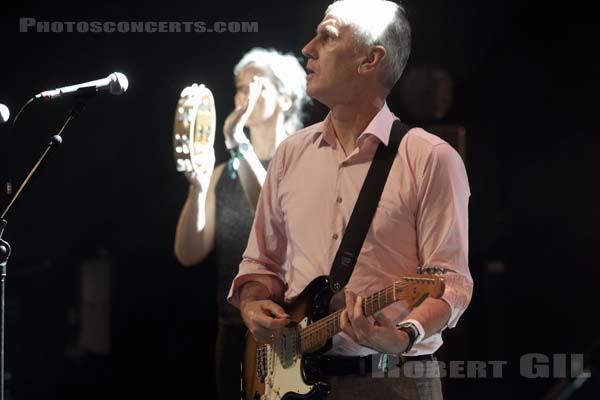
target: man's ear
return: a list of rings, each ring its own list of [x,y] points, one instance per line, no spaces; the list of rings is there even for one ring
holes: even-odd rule
[[[277,101],[279,106],[282,110],[284,112],[288,111],[292,105],[292,100],[290,96],[288,95],[280,95]]]
[[[358,70],[359,74],[365,74],[371,72],[380,66],[382,61],[388,55],[384,47],[380,45],[376,45],[370,47],[366,55],[363,60],[360,64]]]

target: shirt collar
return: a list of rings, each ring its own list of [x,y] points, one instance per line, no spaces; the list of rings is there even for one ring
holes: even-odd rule
[[[358,145],[365,140],[368,135],[374,136],[386,146],[388,145],[389,141],[390,131],[393,123],[397,118],[390,110],[386,102],[383,106],[359,136],[357,140]],[[323,142],[335,148],[337,141],[331,123],[331,111],[324,120],[316,126],[316,130],[313,138],[313,142],[317,140],[320,136],[322,145]]]

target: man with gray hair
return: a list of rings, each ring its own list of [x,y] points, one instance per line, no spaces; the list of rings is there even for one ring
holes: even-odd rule
[[[401,75],[409,56],[411,31],[403,8],[394,2],[379,0],[341,0],[329,5],[313,39],[301,50],[307,59],[307,94],[331,109],[324,121],[301,130],[284,141],[274,155],[259,201],[253,226],[239,271],[231,287],[229,301],[240,308],[245,324],[258,342],[268,343],[279,337],[291,318],[279,304],[293,301],[314,278],[328,273],[376,150],[380,143],[388,146],[391,128],[397,118],[387,107],[386,98]],[[342,332],[334,337],[321,372],[323,377],[331,386],[331,399],[375,399],[387,395],[404,399],[441,399],[442,391],[434,352],[442,345],[441,331],[455,326],[470,302],[473,284],[468,265],[468,211],[469,185],[462,159],[447,143],[419,128],[411,128],[402,139],[379,203],[350,279],[341,299],[334,296],[331,306],[343,309],[340,319]],[[447,287],[441,299],[428,298],[412,310],[397,302],[371,317],[365,317],[362,306],[364,297],[382,289],[405,275],[421,273],[442,273]],[[385,364],[389,354],[399,356],[402,363],[421,363],[411,369],[416,374],[410,374],[405,367],[388,379],[376,378],[393,366]]]

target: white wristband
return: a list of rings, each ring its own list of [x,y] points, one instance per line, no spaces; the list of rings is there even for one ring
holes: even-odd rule
[[[406,319],[408,320],[404,320],[400,323],[412,323],[417,329],[419,333],[419,334],[414,343],[415,344],[416,344],[422,341],[425,337],[425,331],[421,323],[418,321],[414,319]]]

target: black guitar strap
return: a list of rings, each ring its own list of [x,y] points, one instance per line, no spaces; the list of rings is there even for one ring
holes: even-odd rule
[[[392,125],[388,147],[381,142],[377,149],[352,213],[334,260],[330,273],[330,286],[334,293],[339,292],[348,282],[354,269],[357,259],[370,226],[379,201],[401,141],[404,136],[411,128],[397,120]]]

